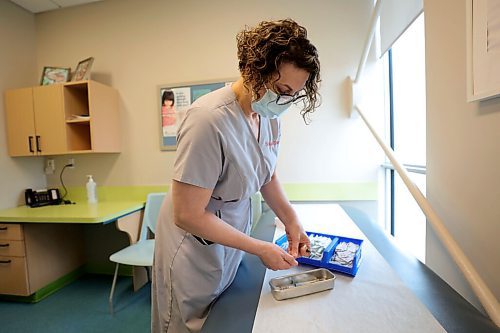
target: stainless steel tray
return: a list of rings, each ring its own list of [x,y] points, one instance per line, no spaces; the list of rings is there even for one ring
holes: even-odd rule
[[[316,269],[288,275],[281,277],[274,278],[269,281],[273,297],[277,300],[282,300],[319,292],[335,288],[334,287],[335,275],[327,269],[322,268]]]

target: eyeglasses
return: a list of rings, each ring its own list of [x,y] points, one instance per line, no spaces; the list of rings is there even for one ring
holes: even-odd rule
[[[277,93],[278,97],[276,101],[276,104],[280,105],[284,105],[295,102],[307,96],[306,95],[302,90],[297,92],[293,95],[285,94],[278,94]]]

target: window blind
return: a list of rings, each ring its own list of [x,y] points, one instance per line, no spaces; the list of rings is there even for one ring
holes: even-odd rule
[[[423,0],[382,0],[380,19],[380,29],[381,47],[382,55],[386,52],[408,27],[423,11]]]

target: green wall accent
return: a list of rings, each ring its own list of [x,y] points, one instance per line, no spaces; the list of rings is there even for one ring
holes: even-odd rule
[[[284,183],[283,187],[290,201],[337,201],[360,200],[378,200],[378,190],[376,182],[361,182],[357,183],[351,182],[347,183]],[[168,192],[171,185],[151,185],[149,186],[98,186],[97,191],[99,201],[110,201],[145,200],[148,193],[157,192]],[[85,187],[72,187],[68,189],[68,197],[75,201],[86,201],[86,191]]]
[[[97,193],[98,201],[129,201],[143,200],[145,201],[148,193],[163,192],[168,192],[170,188],[170,185],[157,185],[153,186],[97,186]],[[86,201],[86,189],[83,185],[79,187],[68,187],[68,197],[73,201]]]
[[[284,189],[290,201],[337,201],[360,200],[378,200],[378,190],[376,182],[366,182],[364,183],[289,183],[283,184]]]

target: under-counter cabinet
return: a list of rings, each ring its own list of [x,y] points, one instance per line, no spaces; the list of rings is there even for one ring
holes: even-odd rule
[[[23,296],[29,296],[61,277],[74,271],[84,264],[84,245],[82,239],[80,226],[61,224],[19,224],[1,223],[0,228],[0,294]]]
[[[9,90],[5,91],[5,105],[7,129],[8,151],[10,156],[55,155],[82,153],[115,153],[120,152],[120,141],[118,95],[116,90],[103,84],[91,80]]]

